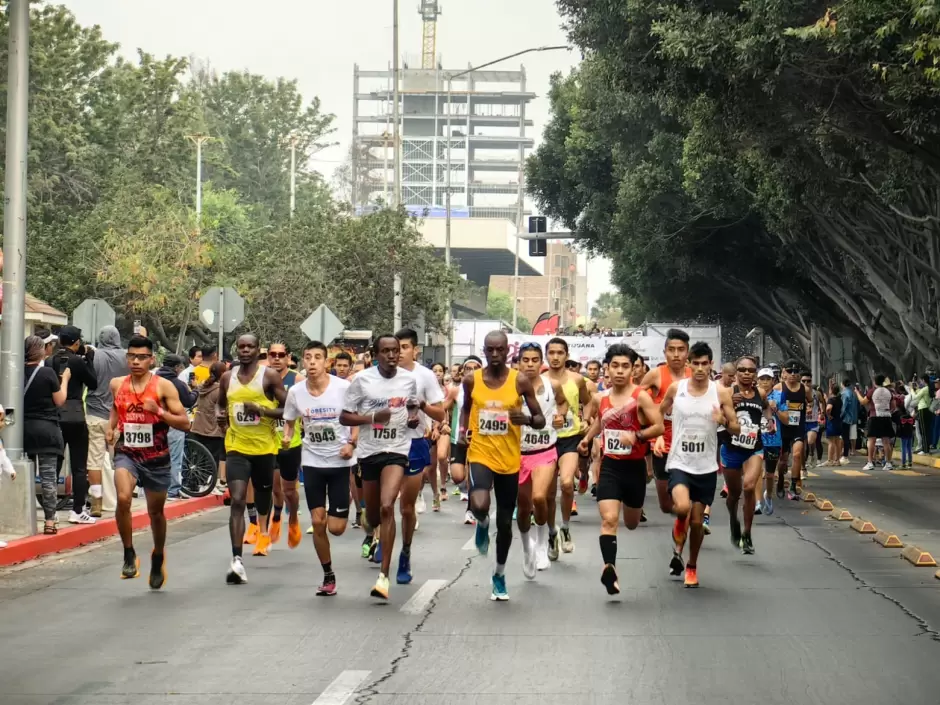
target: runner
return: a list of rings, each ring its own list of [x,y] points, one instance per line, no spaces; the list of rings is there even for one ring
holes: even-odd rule
[[[557,429],[562,428],[567,411],[567,404],[560,385],[551,382],[547,375],[540,374],[543,361],[542,349],[537,342],[525,342],[519,348],[521,372],[531,383],[541,411],[547,422],[544,428],[536,429],[526,426],[522,428],[517,521],[524,552],[523,572],[528,579],[534,578],[537,570],[547,570],[551,564],[549,559],[548,496],[550,489],[555,485],[557,476]],[[533,542],[529,534],[533,512],[536,526],[536,536]]]
[[[302,441],[300,424],[295,425],[293,436],[289,436],[289,444],[283,444],[285,422],[283,418],[275,419],[278,447],[274,476],[273,493],[274,498],[273,515],[271,519],[269,532],[272,544],[279,543],[282,527],[282,512],[286,501],[289,515],[288,544],[291,549],[296,548],[301,542],[303,536],[299,521],[299,503],[298,480],[302,459],[301,445]],[[298,374],[288,368],[290,353],[285,343],[276,342],[268,347],[268,357],[269,367],[278,373],[287,391],[298,382]]]
[[[612,387],[601,394],[597,417],[581,442],[581,449],[586,451],[591,445],[594,438],[601,434],[603,446],[603,457],[597,489],[598,506],[602,521],[599,540],[604,565],[601,580],[610,595],[619,594],[620,590],[616,566],[617,542],[617,530],[622,506],[625,527],[632,531],[639,525],[646,493],[647,475],[646,459],[649,440],[662,434],[663,426],[658,405],[654,403],[648,392],[637,385],[634,379],[634,365],[638,357],[635,351],[623,344],[615,344],[608,349],[609,371]]]
[[[370,426],[359,434],[358,452],[368,525],[379,529],[380,543],[374,557],[381,562],[381,570],[370,595],[387,601],[389,593],[389,573],[396,532],[395,503],[401,491],[405,472],[410,466],[408,454],[411,446],[409,430],[419,426],[418,410],[426,405],[418,399],[418,387],[415,375],[399,369],[401,348],[397,338],[391,335],[380,335],[374,342],[377,364],[357,374],[346,393],[340,424],[353,427]]]
[[[349,378],[351,374],[353,365],[352,357],[347,351],[340,351],[333,360],[333,371],[336,377],[345,381],[350,381]]]
[[[751,533],[757,500],[757,489],[763,463],[763,448],[761,434],[762,420],[769,411],[763,392],[755,387],[757,368],[756,357],[742,356],[736,363],[736,383],[732,388],[732,399],[740,430],[737,434],[728,434],[720,450],[721,463],[728,492],[726,502],[730,517],[731,540],[733,545],[741,549],[744,554],[754,554],[754,547]],[[743,533],[737,515],[737,506],[743,490],[744,496],[744,528]]]
[[[355,451],[359,428],[349,429],[339,423],[350,382],[327,373],[328,349],[321,341],[311,341],[303,349],[303,364],[307,374],[305,382],[296,384],[289,389],[284,410],[285,430],[281,448],[291,448],[293,436],[302,423],[304,428],[302,455],[306,501],[311,514],[314,546],[324,574],[323,582],[317,589],[317,596],[332,596],[336,594],[336,577],[332,568],[329,535],[340,536],[345,532],[350,508],[349,503],[348,476],[351,468],[356,464]]]
[[[138,483],[144,488],[154,546],[151,556],[149,587],[154,590],[162,588],[166,580],[165,546],[166,534],[166,520],[164,508],[171,479],[171,470],[168,429],[188,430],[191,424],[172,381],[160,377],[151,371],[154,360],[152,341],[142,336],[135,336],[129,341],[126,356],[130,375],[111,379],[110,388],[114,401],[106,434],[107,445],[113,445],[119,433],[114,462],[117,499],[115,516],[124,549],[122,580],[139,577],[139,562],[133,544],[131,505],[133,493]]]
[[[429,470],[433,470],[430,439],[432,424],[442,422],[446,416],[443,406],[444,394],[434,373],[416,362],[419,354],[417,333],[412,329],[401,329],[396,334],[400,347],[399,368],[413,374],[417,387],[417,399],[422,408],[418,414],[419,424],[414,428],[409,428],[406,435],[411,439],[409,455],[409,467],[405,469],[401,490],[400,506],[402,530],[402,547],[399,557],[399,564],[396,580],[397,584],[409,584],[412,580],[411,559],[411,547],[417,523],[417,499],[421,497],[421,505],[424,505],[423,486]],[[434,510],[439,511],[440,505],[435,474],[431,472]]]
[[[552,383],[561,387],[568,405],[564,427],[558,431],[557,450],[562,499],[561,506],[562,524],[560,534],[561,551],[569,554],[576,549],[572,539],[569,524],[574,508],[574,479],[579,469],[579,457],[578,448],[582,435],[582,407],[590,404],[591,396],[583,376],[566,368],[569,353],[566,341],[556,336],[547,342],[546,355],[549,365],[548,376]],[[555,493],[549,492],[549,558],[556,561],[558,557],[558,532],[554,531],[555,515]]]
[[[477,521],[476,546],[481,554],[487,555],[490,540],[489,533],[490,490],[495,490],[497,531],[496,542],[496,564],[492,579],[491,600],[505,601],[509,599],[505,578],[505,568],[512,539],[512,518],[519,490],[519,470],[521,462],[521,426],[527,426],[538,431],[545,427],[545,420],[529,379],[506,366],[509,348],[507,335],[501,331],[493,331],[484,338],[484,350],[488,366],[463,379],[464,399],[459,422],[464,436],[471,434],[467,457],[469,463],[470,507]],[[530,415],[520,410],[523,399],[528,409],[536,411]]]
[[[801,382],[810,394],[812,401],[811,408],[807,410],[806,425],[806,457],[805,466],[809,468],[815,453],[816,457],[815,467],[822,466],[822,450],[820,438],[820,423],[825,429],[825,415],[826,401],[813,385],[811,372],[807,370],[801,370]]]
[[[453,386],[450,381],[444,365],[436,362],[431,368],[434,373],[444,397],[442,408],[445,414],[444,422],[435,425],[431,436],[432,444],[431,452],[432,456],[432,466],[429,472],[429,481],[432,475],[439,483],[438,500],[434,507],[434,511],[440,511],[440,503],[447,500],[447,488],[448,466],[451,450],[450,434],[451,430],[450,422],[455,393],[452,395]]]
[[[461,501],[469,502],[468,486],[466,482],[467,476],[466,462],[468,434],[462,436],[460,424],[460,414],[465,400],[463,380],[472,376],[477,370],[482,369],[482,362],[478,357],[470,355],[463,363],[458,379],[458,385],[453,408],[451,424],[451,445],[452,453],[450,469],[450,473],[454,481],[458,486],[463,485],[463,490],[459,490]],[[464,519],[464,525],[471,525],[475,523],[475,518],[468,505]]]
[[[688,355],[693,377],[671,383],[662,404],[663,412],[672,414],[675,443],[671,446],[667,461],[669,485],[678,527],[690,527],[688,531],[673,532],[673,539],[676,546],[670,568],[673,575],[682,574],[682,550],[688,533],[691,538],[688,564],[684,566],[686,588],[698,587],[697,562],[704,535],[704,510],[713,503],[717,485],[718,466],[717,457],[717,428],[723,424],[732,435],[740,434],[740,427],[733,406],[731,390],[721,388],[711,379],[712,351],[708,343],[698,342],[689,349]]]
[[[268,532],[268,516],[271,511],[275,460],[278,446],[275,424],[282,414],[286,393],[280,374],[273,369],[261,365],[259,360],[260,348],[257,336],[249,333],[239,337],[236,343],[238,366],[225,373],[221,379],[218,406],[221,411],[220,426],[226,426],[226,470],[231,499],[229,524],[233,556],[226,580],[228,584],[242,584],[248,581],[242,558],[242,546],[248,484],[250,480],[259,517],[259,530],[253,556],[267,556],[272,541]]]
[[[764,479],[762,513],[768,515],[773,515],[774,476],[776,472],[781,451],[782,438],[780,428],[776,414],[778,408],[782,401],[782,392],[774,390],[775,378],[774,371],[770,368],[762,368],[758,373],[758,387],[765,398],[772,414],[762,416],[761,423],[761,441],[764,452]]]
[[[777,413],[778,421],[781,425],[781,452],[778,466],[777,497],[784,497],[785,475],[789,458],[792,453],[791,482],[790,492],[785,495],[792,500],[799,500],[802,489],[802,471],[805,455],[805,427],[808,409],[812,403],[811,394],[801,382],[799,361],[792,359],[784,363],[782,381],[774,387],[782,393]]]

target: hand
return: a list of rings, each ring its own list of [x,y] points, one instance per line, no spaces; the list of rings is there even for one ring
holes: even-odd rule
[[[636,432],[632,430],[628,430],[620,433],[620,439],[621,446],[628,447],[632,447],[637,444]]]
[[[67,367],[64,371],[61,377],[62,384],[68,384],[71,377],[71,369]]]
[[[255,416],[263,416],[262,412],[262,408],[256,403],[252,402],[247,402],[243,404],[243,408],[246,413]]]
[[[415,429],[419,426],[420,420],[416,413],[415,415],[409,415],[407,422],[407,427],[410,429]]]
[[[521,408],[511,408],[508,413],[510,422],[515,425],[527,425],[531,420],[530,416],[527,413],[523,412]]]
[[[590,444],[586,437],[579,442],[577,450],[580,455],[585,455],[589,452],[589,448]],[[556,420],[558,417],[556,414]]]
[[[143,403],[144,410],[150,413],[154,414],[158,414],[160,408],[153,399],[146,399]]]
[[[770,400],[768,404],[769,404],[769,408],[774,412],[776,412],[778,407],[777,408],[777,404],[776,400]]]
[[[113,446],[115,442],[115,430],[109,427],[106,431],[106,445]]]
[[[733,394],[732,398],[733,404],[737,405],[742,403],[744,399],[743,395],[739,392]]]
[[[285,433],[282,439],[281,444],[283,450],[287,450],[290,448],[290,444],[292,440],[292,436],[289,436]]]
[[[391,418],[391,410],[387,408],[381,410],[374,413],[372,417],[374,423],[379,424],[384,424],[389,422]]]
[[[653,447],[653,453],[658,457],[663,457],[666,451],[665,448],[665,440],[664,436],[658,436],[654,442]]]
[[[349,443],[345,443],[340,450],[339,455],[341,459],[351,459],[355,451],[355,447]]]
[[[457,445],[466,446],[468,445],[468,434],[466,429],[459,429],[457,436]]]
[[[439,439],[441,434],[440,430],[436,427],[432,427],[430,434],[430,438],[431,442],[436,443]]]
[[[560,414],[554,414],[552,418],[552,425],[554,429],[560,429],[564,427],[565,421],[565,417]]]
[[[725,425],[726,420],[722,411],[721,407],[716,405],[717,406],[713,406],[712,414],[712,418],[714,422],[720,425]]]

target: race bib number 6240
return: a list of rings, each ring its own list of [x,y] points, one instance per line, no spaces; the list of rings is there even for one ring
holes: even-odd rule
[[[605,455],[613,456],[622,455],[629,455],[633,449],[631,445],[623,443],[621,439],[623,431],[618,430],[604,430],[604,451]]]

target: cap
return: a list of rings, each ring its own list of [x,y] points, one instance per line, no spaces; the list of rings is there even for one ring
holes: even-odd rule
[[[758,378],[769,377],[773,378],[775,376],[773,370],[770,368],[761,368],[758,373]]]
[[[82,337],[82,331],[77,327],[71,325],[67,325],[60,328],[58,335],[60,342],[67,346],[79,341]]]
[[[56,342],[60,338],[47,329],[37,329],[33,334],[41,338],[46,345]]]

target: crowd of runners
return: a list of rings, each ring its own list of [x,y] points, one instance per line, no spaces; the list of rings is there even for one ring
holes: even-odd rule
[[[521,345],[512,360],[507,334],[496,330],[485,337],[482,360],[474,355],[450,369],[420,365],[417,333],[407,329],[377,338],[368,356],[354,364],[347,354],[334,365],[323,342],[307,343],[293,371],[286,345],[268,346],[264,360],[259,339],[249,333],[238,338],[234,366],[210,372],[219,377],[213,410],[224,434],[224,461],[231,555],[225,581],[236,586],[248,581],[244,551],[262,560],[280,540],[285,518],[289,548],[302,544],[299,492],[301,478],[312,525],[313,544],[324,574],[317,595],[337,594],[329,536],[343,535],[350,520],[363,534],[361,557],[381,565],[371,596],[388,600],[396,541],[400,541],[395,581],[410,584],[417,516],[426,510],[425,486],[430,484],[433,512],[448,498],[448,482],[467,505],[465,523],[475,524],[475,548],[486,556],[496,535],[491,600],[509,600],[506,572],[515,522],[522,547],[522,570],[530,581],[576,547],[569,519],[578,513],[576,495],[592,491],[600,516],[601,581],[609,594],[619,593],[616,563],[619,523],[633,531],[644,521],[647,484],[654,481],[660,511],[673,516],[670,555],[663,556],[663,568],[690,588],[699,586],[698,563],[721,473],[733,546],[747,555],[755,552],[754,514],[772,514],[775,497],[799,499],[810,432],[816,431],[818,401],[798,362],[786,362],[779,375],[747,355],[717,371],[710,346],[675,328],[667,332],[663,364],[652,368],[627,344],[611,345],[604,360],[587,364],[583,375],[562,338]],[[152,372],[154,351],[151,340],[137,335],[126,347],[130,374],[111,381],[114,402],[107,434],[115,446],[115,482],[119,499],[117,518],[124,546],[123,578],[137,578],[141,565],[133,546],[129,497],[138,483],[146,494],[153,536],[149,586],[158,590],[166,580],[164,500],[170,483],[168,429],[189,430],[191,423],[174,384]]]

